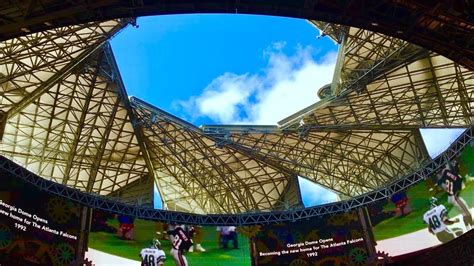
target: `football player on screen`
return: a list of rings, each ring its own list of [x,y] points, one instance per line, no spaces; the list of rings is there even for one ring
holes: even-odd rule
[[[459,228],[453,228],[453,230],[447,227],[447,225],[451,225],[460,221],[458,218],[450,220],[447,215],[447,211],[444,205],[440,204],[439,206],[437,203],[437,198],[432,197],[430,201],[431,207],[423,216],[424,223],[428,224],[428,229],[430,233],[435,234],[439,241],[443,243],[447,242],[455,238],[459,235],[462,234],[462,230]]]
[[[441,176],[437,181],[437,185],[442,187],[447,192],[448,196],[448,202],[457,208],[462,215],[464,224],[466,228],[466,230],[470,230],[472,227],[474,222],[468,206],[464,199],[459,196],[462,189],[462,178],[459,174],[456,167],[451,166],[448,162],[443,170],[442,169]]]
[[[188,266],[187,260],[185,256],[184,257],[184,252],[189,250],[190,247],[193,246],[192,236],[194,232],[193,226],[186,232],[183,225],[176,225],[173,229],[168,231],[172,245],[171,252],[170,252],[172,256],[176,266]]]
[[[161,250],[161,244],[159,240],[158,239],[154,239],[153,238],[151,247],[142,249],[140,253],[141,261],[142,261],[141,265],[144,266],[163,266],[166,259],[166,258],[165,254],[163,250]]]

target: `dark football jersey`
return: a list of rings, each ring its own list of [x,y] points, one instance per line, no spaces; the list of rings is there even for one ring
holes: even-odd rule
[[[169,231],[168,233],[172,235],[172,247],[178,250],[188,250],[193,244],[192,240],[188,235],[184,229],[182,227],[178,226],[173,230]]]
[[[437,184],[441,186],[442,185],[444,184],[444,187],[447,193],[451,196],[456,195],[461,191],[462,187],[462,180],[459,174],[455,171],[444,169],[442,173],[442,177],[438,180]]]

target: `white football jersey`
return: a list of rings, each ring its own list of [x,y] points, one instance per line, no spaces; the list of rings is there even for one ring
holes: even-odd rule
[[[160,261],[164,261],[165,259],[165,255],[164,251],[159,249],[153,248],[145,248],[141,250],[140,254],[142,261],[142,265],[147,266],[157,266]]]
[[[432,231],[436,234],[445,230],[446,230],[447,226],[444,222],[444,220],[447,214],[447,211],[444,205],[439,205],[435,207],[426,212],[423,217],[423,221],[431,227]]]

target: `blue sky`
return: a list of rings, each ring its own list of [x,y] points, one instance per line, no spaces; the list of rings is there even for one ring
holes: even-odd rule
[[[198,125],[211,123],[234,122],[223,114],[219,116],[217,111],[206,109],[206,103],[200,103],[200,98],[205,90],[208,95],[222,93],[218,87],[234,84],[239,81],[241,86],[250,86],[252,91],[247,91],[249,104],[257,102],[261,88],[255,88],[254,82],[266,81],[270,87],[281,80],[270,80],[272,75],[282,75],[276,71],[287,71],[292,69],[276,69],[275,64],[282,67],[281,60],[288,64],[293,68],[298,67],[310,60],[320,62],[328,55],[334,55],[338,47],[328,38],[316,40],[320,32],[304,20],[263,16],[239,15],[174,15],[168,16],[143,17],[138,19],[139,29],[129,27],[112,39],[112,45],[128,94],[148,101],[158,107]],[[308,88],[315,95],[319,83]],[[241,104],[242,110],[235,111],[245,116],[246,110]],[[316,98],[310,97],[307,106]],[[330,77],[325,77],[325,83],[330,81]],[[196,113],[205,114],[196,117]],[[232,89],[228,89],[230,95]]]
[[[198,126],[204,124],[275,124],[280,120],[310,105],[318,100],[316,93],[319,88],[331,82],[336,58],[337,47],[328,37],[318,39],[319,31],[304,20],[264,16],[238,15],[217,15],[180,15],[145,17],[138,19],[139,28],[127,27],[111,41],[112,47],[126,87],[128,94],[142,99],[158,107]],[[335,195],[307,180],[299,179],[305,207],[336,200]],[[429,130],[424,133],[433,145],[427,145],[431,156],[441,152],[461,131],[452,130],[447,134],[434,130]]]

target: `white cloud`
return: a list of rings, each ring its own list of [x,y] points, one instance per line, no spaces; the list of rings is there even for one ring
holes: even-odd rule
[[[175,106],[179,106],[184,109],[189,119],[194,120],[200,117],[208,117],[216,123],[227,124],[273,124],[318,101],[317,90],[332,81],[336,58],[336,52],[329,52],[318,61],[313,60],[311,47],[296,47],[294,54],[290,56],[283,53],[282,51],[286,44],[282,41],[274,44],[264,51],[264,55],[268,60],[266,67],[259,73],[247,73],[243,74],[225,73],[213,80],[203,91],[200,95],[190,97],[188,100],[175,103]],[[304,205],[308,207],[337,200],[336,194],[306,179],[300,178],[300,189]]]
[[[193,96],[185,102],[178,103],[183,107],[184,107],[188,115],[193,119],[202,116],[206,116],[217,122],[226,124],[235,122],[241,120],[239,116],[240,114],[239,110],[242,108],[250,105],[249,98],[260,86],[259,76],[246,74],[242,75],[238,75],[231,73],[225,73],[212,81],[203,91],[201,95],[197,96]]]
[[[284,42],[275,43],[264,51],[264,55],[268,60],[268,64],[261,72],[252,74],[248,73],[243,74],[225,73],[213,80],[203,91],[200,95],[191,97],[187,100],[178,102],[178,106],[183,108],[191,120],[195,120],[200,117],[208,117],[216,123],[229,124],[275,124],[280,120],[318,101],[317,92],[320,87],[331,82],[335,63],[336,56],[334,52],[326,54],[319,63],[311,57],[312,47],[296,47],[294,55],[289,56],[283,53]]]
[[[330,191],[323,187],[313,182],[301,177],[298,178],[300,187],[300,191],[302,196],[304,206],[309,207],[326,203],[334,202],[338,200],[337,195],[331,191]]]
[[[280,53],[270,55],[269,76],[274,81],[269,88],[260,92],[257,97],[258,103],[252,106],[252,115],[250,121],[257,124],[274,124],[278,121],[318,101],[317,92],[321,87],[331,82],[334,69],[334,60],[335,56],[330,60],[326,60],[318,64],[310,58],[309,49],[301,50],[292,58]]]

